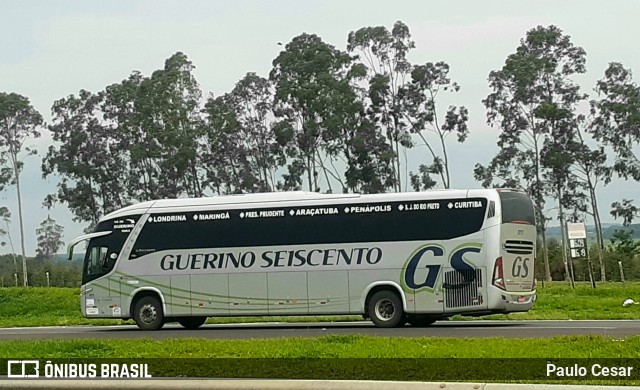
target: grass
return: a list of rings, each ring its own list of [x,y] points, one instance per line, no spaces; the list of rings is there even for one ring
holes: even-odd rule
[[[105,359],[133,358],[136,363],[148,362],[153,376],[232,377],[307,379],[357,379],[437,381],[500,381],[549,382],[545,370],[548,361],[567,365],[612,364],[629,365],[640,357],[640,336],[619,339],[597,336],[566,336],[549,339],[398,338],[351,335],[341,335],[316,338],[294,338],[242,340],[178,339],[157,340],[147,339],[121,340],[52,340],[6,341],[0,342],[0,358],[57,359],[77,358],[83,363]],[[640,384],[640,380],[635,377],[624,379],[624,384]],[[587,378],[593,384],[605,382]]]
[[[626,308],[621,305],[626,298],[640,299],[640,282],[624,283],[601,283],[593,290],[588,283],[577,283],[575,290],[563,282],[554,282],[538,287],[538,299],[533,309],[527,313],[517,313],[506,315],[494,315],[481,318],[496,320],[551,320],[618,319],[636,319],[640,317],[640,307],[634,305]],[[133,323],[128,321],[101,319],[90,320],[81,316],[79,290],[74,288],[43,288],[0,288],[0,327],[49,326],[93,325],[107,325]],[[211,318],[208,323],[260,322],[273,321],[281,322],[288,321],[294,322],[307,321],[348,321],[361,320],[360,316],[322,316],[320,317],[255,317]],[[456,320],[468,319],[467,317],[455,316]]]
[[[25,340],[1,341],[0,358],[213,358],[444,358],[640,358],[640,336],[618,339],[601,336],[562,336],[546,339],[468,338],[440,338],[426,337],[414,338],[376,337],[360,335],[334,335],[315,338],[294,337],[270,339],[226,340],[187,338],[158,340],[148,339],[99,339]]]
[[[0,327],[42,326],[57,325],[112,324],[117,323],[112,320],[102,321],[89,321],[81,316],[79,288],[55,288],[35,287],[33,288],[0,288]]]

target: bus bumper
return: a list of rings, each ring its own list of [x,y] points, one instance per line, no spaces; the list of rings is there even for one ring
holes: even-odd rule
[[[500,300],[498,306],[505,312],[526,312],[530,310],[533,306],[537,298],[536,291],[526,292],[510,292],[499,290],[499,294]]]

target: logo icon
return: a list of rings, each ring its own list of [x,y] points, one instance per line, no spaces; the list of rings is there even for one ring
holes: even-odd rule
[[[37,378],[40,376],[39,371],[39,360],[8,360],[7,375],[8,378]]]

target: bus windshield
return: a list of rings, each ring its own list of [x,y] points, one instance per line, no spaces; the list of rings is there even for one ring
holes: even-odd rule
[[[502,214],[502,223],[518,223],[535,225],[535,215],[532,201],[527,194],[521,192],[505,191],[500,191],[499,193],[501,202]]]
[[[116,231],[110,234],[103,236],[91,238],[89,242],[85,256],[83,270],[82,280],[83,284],[98,278],[107,274],[113,270],[120,251],[126,239],[127,235]]]
[[[88,255],[86,261],[85,274],[87,277],[87,279],[93,279],[94,276],[100,276],[108,272],[112,267],[108,262],[107,254],[109,248],[102,246],[94,246],[87,251]]]

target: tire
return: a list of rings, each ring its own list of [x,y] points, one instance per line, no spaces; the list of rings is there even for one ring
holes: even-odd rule
[[[426,327],[431,325],[436,322],[436,319],[432,317],[426,316],[411,316],[407,318],[407,322],[411,325],[417,327]]]
[[[133,314],[133,318],[140,329],[145,330],[158,330],[165,324],[165,318],[161,302],[156,297],[150,296],[144,296],[137,301],[134,307]]]
[[[389,328],[405,324],[405,317],[401,300],[396,293],[388,290],[382,290],[373,294],[368,303],[368,314],[374,324],[378,327]]]
[[[197,316],[199,317],[188,317],[180,318],[178,319],[178,323],[184,327],[184,328],[192,330],[198,328],[206,322],[207,318],[208,317],[203,317]]]

